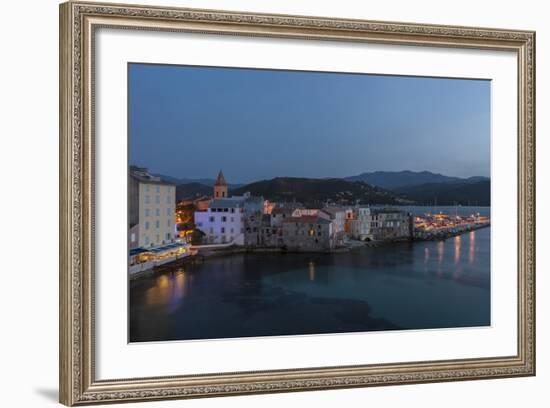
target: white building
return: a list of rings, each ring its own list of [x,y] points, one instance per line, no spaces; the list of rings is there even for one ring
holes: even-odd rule
[[[329,219],[333,222],[334,226],[334,233],[340,233],[345,231],[346,215],[346,210],[342,208],[336,207],[326,207],[319,211],[328,215]]]
[[[353,208],[353,219],[350,220],[350,229],[349,234],[351,238],[359,240],[372,239],[371,224],[371,212],[370,208],[366,207]]]
[[[210,244],[219,244],[232,243],[236,245],[258,245],[259,241],[261,221],[264,207],[264,201],[262,197],[252,197],[248,192],[241,196],[228,196],[227,190],[227,184],[223,174],[220,170],[214,188],[214,195],[215,199],[210,202],[206,211],[196,211],[194,215],[195,227],[205,234],[205,243]]]
[[[205,234],[205,243],[212,244],[233,243],[237,245],[244,245],[244,200],[227,199],[215,199],[211,201],[206,211],[197,211],[194,215],[195,226]]]
[[[333,223],[333,232],[336,245],[342,245],[344,241],[345,234],[346,216],[346,210],[342,208],[336,207],[326,207],[319,211],[319,216],[323,216],[325,213],[327,218]]]

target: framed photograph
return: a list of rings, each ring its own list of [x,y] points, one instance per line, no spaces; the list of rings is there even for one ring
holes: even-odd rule
[[[535,375],[535,32],[525,31],[126,5],[67,2],[60,7],[60,401],[67,405],[183,398],[525,376]]]

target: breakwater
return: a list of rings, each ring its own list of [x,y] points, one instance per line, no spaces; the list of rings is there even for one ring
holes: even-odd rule
[[[483,228],[490,227],[490,221],[481,221],[483,222],[467,223],[450,226],[428,229],[415,229],[414,234],[414,240],[422,241],[431,240],[437,240],[446,239],[452,237],[471,231]]]

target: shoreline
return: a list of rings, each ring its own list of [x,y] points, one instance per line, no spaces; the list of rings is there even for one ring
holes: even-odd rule
[[[210,258],[215,258],[241,254],[321,254],[328,255],[346,253],[365,247],[374,248],[398,244],[419,242],[445,240],[469,232],[484,228],[490,227],[490,223],[484,224],[462,229],[462,230],[453,232],[449,231],[443,231],[439,234],[432,234],[428,237],[415,237],[391,240],[377,241],[353,241],[354,245],[345,247],[341,247],[330,250],[314,250],[310,251],[298,250],[291,250],[280,248],[274,248],[266,247],[260,248],[232,247],[221,249],[205,251],[201,254],[191,255],[173,261],[144,271],[129,275],[129,280],[132,280],[173,270],[178,267],[191,263],[202,263],[206,261]]]

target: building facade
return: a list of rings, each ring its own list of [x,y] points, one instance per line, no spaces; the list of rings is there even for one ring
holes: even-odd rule
[[[205,244],[227,244],[231,243],[237,245],[257,246],[261,243],[260,239],[264,201],[262,197],[255,197],[247,193],[241,196],[227,196],[227,184],[221,170],[214,186],[214,199],[209,202],[205,210],[194,212],[194,219],[195,227],[205,234],[204,241]]]
[[[276,207],[271,211],[270,218],[270,226],[280,228],[282,228],[282,224],[285,219],[288,218],[292,217],[294,210],[293,208],[285,207]]]
[[[412,238],[414,225],[412,215],[395,209],[387,208],[383,209],[372,209],[369,219],[372,237],[376,240],[384,240],[407,239]]]
[[[354,213],[352,208],[346,208],[345,211],[345,231],[347,235],[350,235],[351,233],[351,227],[352,221],[354,218]]]
[[[245,241],[245,246],[257,246],[261,245],[261,229],[264,212],[264,201],[263,197],[259,197],[251,196],[249,192],[242,196],[233,196],[233,199],[242,200],[244,208],[244,219]]]
[[[320,211],[320,215],[326,214],[328,218],[332,221],[333,225],[333,232],[336,245],[339,246],[343,245],[344,239],[346,235],[346,229],[345,231],[346,221],[346,210],[342,208],[338,207],[325,207]]]
[[[349,234],[350,238],[363,241],[373,239],[371,231],[371,212],[370,208],[366,207],[359,207],[353,209],[353,217],[350,221]]]
[[[129,180],[129,245],[131,249],[140,247],[145,248],[155,247],[174,242],[175,238],[175,185],[162,180],[158,177],[150,175],[146,168],[131,166]]]
[[[233,243],[237,245],[244,245],[244,209],[243,202],[239,200],[233,200],[227,199],[215,199],[210,202],[206,211],[196,211],[194,214],[194,220],[195,226],[205,234],[205,244],[220,244]]]
[[[332,250],[336,245],[333,230],[333,223],[328,219],[314,215],[312,216],[305,215],[305,216],[287,218],[283,223],[282,231],[283,245],[287,250],[304,251],[309,251]]]
[[[262,223],[260,231],[260,246],[268,248],[282,248],[284,244],[283,239],[282,221],[276,225],[272,225],[273,214],[263,214],[262,219]],[[280,218],[277,214],[275,218]]]

